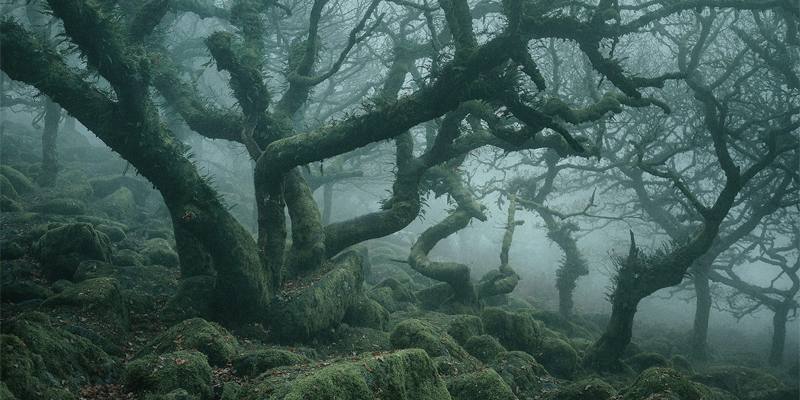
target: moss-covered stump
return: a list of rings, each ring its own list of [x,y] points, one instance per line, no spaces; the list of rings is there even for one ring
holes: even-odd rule
[[[126,302],[122,294],[119,283],[115,278],[101,277],[84,280],[47,299],[43,304],[44,307],[60,309],[66,307],[75,311],[74,315],[87,316],[92,316],[94,320],[107,324],[112,331],[119,333],[127,331],[129,327],[129,317]]]
[[[177,253],[173,249],[167,239],[157,238],[146,240],[141,253],[145,259],[148,265],[161,265],[169,267],[177,267],[179,264],[179,258]]]
[[[232,360],[236,355],[239,346],[237,340],[226,329],[215,323],[199,318],[193,318],[181,322],[173,326],[152,340],[139,351],[138,355],[161,354],[182,350],[196,350],[207,356],[209,364],[217,366],[223,366]]]
[[[31,180],[25,175],[13,167],[6,165],[2,165],[0,168],[0,173],[13,187],[16,193],[22,195],[30,193],[35,190],[35,186]]]
[[[414,348],[419,348],[425,350],[431,357],[444,356],[449,356],[459,361],[463,361],[469,359],[468,353],[460,346],[456,343],[454,339],[447,334],[436,329],[429,323],[416,319],[408,319],[400,323],[395,327],[390,336],[390,341],[393,349]]]
[[[540,349],[542,342],[541,328],[538,322],[534,320],[531,316],[521,313],[513,313],[497,308],[485,308],[481,314],[484,328],[487,333],[497,337],[501,344],[509,350],[518,350],[527,352],[531,354],[536,354]]]
[[[501,345],[497,339],[490,335],[479,335],[477,336],[473,336],[468,339],[464,345],[464,349],[473,356],[484,363],[488,363],[495,359],[496,356],[502,352],[507,350]]]
[[[464,345],[468,339],[474,336],[481,335],[484,333],[483,323],[480,318],[474,315],[459,315],[452,320],[447,331],[459,344]]]
[[[547,393],[544,398],[547,400],[607,400],[613,399],[617,392],[611,385],[600,379],[595,378],[578,381],[561,386],[555,390]]]
[[[382,281],[367,292],[367,296],[380,304],[389,312],[405,311],[415,309],[414,303],[416,299],[410,285],[410,281],[400,281],[390,278]]]
[[[386,329],[389,318],[389,312],[377,302],[363,295],[359,295],[351,306],[346,311],[343,321],[353,326],[366,327],[381,330]]]
[[[45,395],[47,388],[69,390],[75,393],[82,385],[106,383],[112,380],[117,372],[114,360],[98,347],[88,340],[53,326],[45,314],[33,312],[22,314],[16,319],[4,324],[2,339],[2,356],[0,356],[0,376],[14,395],[22,399],[49,398]]]
[[[254,377],[268,370],[278,367],[309,363],[310,361],[306,356],[283,349],[273,348],[251,350],[235,356],[232,363],[234,369],[237,375],[248,377]]]
[[[298,283],[299,288],[288,290],[284,288],[281,293],[273,302],[269,309],[268,320],[275,339],[282,342],[308,341],[316,335],[337,325],[343,320],[346,311],[356,300],[363,284],[362,266],[361,257],[354,252],[347,252],[333,261],[336,266],[317,280],[306,284]]]
[[[712,393],[709,389],[702,385],[691,381],[681,373],[673,369],[656,367],[644,371],[631,386],[622,391],[622,400],[660,399],[691,400],[707,400],[712,398]]]
[[[522,399],[527,399],[539,397],[544,386],[553,382],[553,378],[549,376],[547,370],[536,361],[533,356],[527,353],[519,351],[505,352],[499,353],[489,365],[489,366],[495,370],[518,397]]]
[[[42,300],[52,295],[52,293],[48,288],[31,281],[24,280],[5,284],[0,287],[0,299],[5,303],[18,303],[33,300]]]
[[[670,363],[663,355],[656,353],[644,352],[635,355],[625,360],[625,363],[638,373],[643,371],[652,367],[671,367]]]
[[[192,350],[156,355],[150,355],[142,357],[128,363],[124,372],[123,383],[128,390],[142,394],[158,394],[165,395],[177,389],[182,389],[195,399],[208,400],[213,398],[212,383],[212,370],[208,363],[205,354]]]
[[[30,207],[30,210],[36,212],[46,214],[69,215],[78,215],[86,213],[87,209],[86,204],[79,200],[68,198],[58,198],[54,199],[50,199],[34,205]]]
[[[89,223],[77,223],[63,226],[50,230],[43,234],[36,244],[36,249],[44,272],[47,278],[53,281],[60,279],[71,279],[81,261],[88,260],[95,260],[110,261],[111,252],[110,241],[107,236],[97,231]]]
[[[543,364],[551,374],[560,378],[572,378],[575,374],[579,365],[579,358],[577,352],[565,341],[557,338],[545,337],[541,343],[540,351],[536,355],[536,359]]]
[[[739,366],[715,366],[707,369],[691,377],[693,381],[698,382],[710,387],[715,387],[731,393],[742,399],[750,400],[753,399],[760,399],[779,398],[779,394],[783,393],[786,389],[784,385],[778,378],[765,372],[756,369]]]
[[[448,391],[454,400],[516,400],[517,398],[511,389],[494,369],[485,369],[483,370],[461,375],[453,378],[448,383]]]
[[[444,383],[437,373],[431,360],[424,351],[416,349],[387,353],[368,354],[348,360],[321,364],[325,367],[320,369],[312,366],[292,367],[285,369],[279,369],[274,373],[265,374],[262,381],[247,389],[241,400],[281,399],[292,400],[310,399],[329,400],[349,399],[356,400],[378,399],[397,400],[445,400],[450,398]]]

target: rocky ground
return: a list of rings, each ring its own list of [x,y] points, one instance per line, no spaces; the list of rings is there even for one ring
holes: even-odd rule
[[[694,365],[686,358],[685,338],[670,336],[658,328],[646,334],[649,340],[630,346],[625,372],[602,376],[580,368],[582,353],[599,336],[604,316],[579,316],[570,321],[521,299],[509,298],[474,314],[447,314],[430,310],[441,290],[430,288],[431,282],[392,261],[394,251],[388,243],[373,245],[364,294],[346,312],[343,324],[300,343],[253,325],[232,331],[200,318],[190,318],[185,305],[170,303],[178,288],[179,262],[168,218],[158,196],[146,181],[127,170],[126,163],[105,149],[90,146],[78,133],[60,135],[61,169],[55,188],[40,188],[34,181],[38,173],[37,134],[13,123],[4,130],[0,174],[0,255],[2,259],[0,385],[0,399],[460,399],[545,399],[556,400],[589,399],[681,399],[797,400],[796,371],[772,371],[747,363]],[[280,295],[292,296],[299,288],[287,285]],[[317,286],[313,280],[295,285]]]

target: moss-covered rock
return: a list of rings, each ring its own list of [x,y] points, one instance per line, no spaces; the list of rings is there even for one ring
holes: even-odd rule
[[[246,377],[254,377],[266,371],[277,367],[309,363],[309,359],[303,355],[282,349],[274,348],[262,349],[247,351],[234,357],[232,365],[237,374]]]
[[[95,229],[102,233],[106,234],[113,243],[117,243],[126,240],[127,236],[123,228],[119,227],[121,226],[106,224],[95,224]]]
[[[470,354],[485,363],[490,363],[500,352],[505,352],[505,348],[501,345],[497,339],[490,335],[477,335],[469,338],[464,345],[464,349]]]
[[[238,341],[226,329],[215,323],[199,318],[192,318],[176,324],[144,346],[137,355],[156,354],[162,354],[182,350],[196,350],[207,356],[209,364],[217,366],[223,366],[232,360],[237,353]]]
[[[93,315],[95,320],[108,324],[112,324],[117,333],[129,330],[129,317],[126,303],[121,293],[119,282],[115,279],[107,277],[101,277],[84,280],[47,299],[43,304],[44,307],[68,307],[74,309],[76,313],[82,316]]]
[[[2,302],[15,303],[31,300],[39,299],[43,300],[52,295],[52,293],[48,288],[31,281],[23,280],[25,281],[18,281],[3,285],[0,289],[0,296]]]
[[[483,370],[461,375],[451,379],[448,383],[448,391],[454,400],[516,400],[517,398],[511,389],[499,375],[492,369],[485,369]]]
[[[652,367],[671,367],[670,363],[663,355],[656,353],[644,352],[635,355],[625,360],[625,363],[629,365],[632,369],[638,373]]]
[[[213,398],[212,383],[212,370],[207,361],[206,356],[199,352],[192,350],[156,355],[148,355],[137,359],[128,363],[124,372],[123,383],[128,390],[138,393],[167,394],[177,389],[183,389],[195,399],[208,400]]]
[[[353,326],[365,327],[382,330],[386,329],[389,318],[389,314],[387,310],[377,302],[361,294],[346,311],[343,321]]]
[[[364,400],[373,399],[410,400],[445,400],[450,398],[444,383],[438,375],[431,360],[424,351],[414,349],[395,352],[364,355],[351,361],[340,361],[316,370],[300,369],[289,369],[275,375],[269,374],[265,375],[263,381],[248,389],[242,400],[271,399],[299,400],[304,399],[341,399]]]
[[[751,368],[739,366],[729,366],[717,366],[711,367],[693,376],[692,380],[711,387],[715,387],[731,393],[742,399],[761,399],[778,398],[777,394],[781,393],[785,388],[783,383],[776,377],[766,372]]]
[[[23,211],[24,208],[22,206],[17,200],[10,198],[5,195],[0,195],[0,211],[7,213],[14,213]]]
[[[453,298],[454,292],[451,286],[446,283],[441,283],[419,290],[414,294],[422,308],[428,310],[438,310],[449,300]]]
[[[140,204],[143,204],[149,194],[152,190],[149,184],[143,180],[128,176],[109,176],[90,179],[89,183],[95,196],[99,198],[103,198],[123,188],[128,190],[134,197],[135,201]]]
[[[544,386],[554,381],[549,375],[546,369],[537,362],[534,357],[527,353],[519,351],[506,352],[499,353],[489,365],[492,368],[498,373],[517,396],[522,399],[529,399],[538,397],[541,393]]]
[[[51,280],[66,279],[71,279],[80,262],[86,260],[95,260],[110,261],[111,249],[109,240],[107,236],[95,230],[89,223],[76,223],[58,227],[43,234],[36,244],[36,249],[45,275]]]
[[[137,206],[132,191],[126,187],[122,187],[99,200],[96,204],[97,208],[104,212],[110,217],[117,220],[126,221],[135,218],[137,211]]]
[[[0,381],[0,400],[16,400],[17,398],[10,390],[5,383],[5,382]]]
[[[596,378],[581,380],[561,386],[555,390],[548,393],[545,397],[546,400],[608,400],[613,399],[617,392],[611,385],[600,379]],[[661,398],[654,398],[651,400],[656,400]]]
[[[481,317],[486,333],[490,334],[496,337],[507,349],[525,351],[531,354],[535,354],[539,351],[542,341],[541,328],[538,322],[534,320],[531,316],[520,313],[513,313],[497,308],[487,308],[482,311]]]
[[[694,369],[690,360],[686,357],[682,355],[675,355],[670,358],[669,362],[672,366],[674,368],[686,374],[690,375],[694,375]]]
[[[123,249],[116,252],[112,255],[112,261],[114,265],[125,266],[138,266],[143,265],[145,261],[143,256],[142,256],[137,252],[130,249]]]
[[[364,327],[353,327],[346,324],[341,324],[322,340],[317,347],[322,354],[328,356],[336,356],[356,354],[366,352],[387,351],[391,349],[389,334],[385,331]]]
[[[549,337],[542,339],[540,350],[536,355],[536,359],[543,364],[551,374],[560,378],[571,378],[575,375],[579,362],[579,358],[577,352],[566,342],[560,339]]]
[[[30,210],[36,212],[45,214],[68,215],[78,215],[86,213],[87,209],[86,204],[79,200],[68,198],[56,198],[43,201],[43,202],[31,206]]]
[[[169,267],[177,267],[179,264],[179,259],[178,254],[174,251],[169,243],[166,239],[156,238],[145,241],[144,246],[141,252],[145,259],[148,265],[163,265]]]
[[[199,316],[209,315],[211,312],[207,299],[212,298],[216,282],[216,277],[205,275],[199,275],[181,279],[178,283],[177,293],[169,299],[163,311],[162,315],[165,320],[178,321]]]
[[[483,323],[480,318],[474,315],[459,315],[452,320],[447,331],[459,344],[464,345],[468,339],[474,336],[481,335],[484,333]]]
[[[409,281],[400,281],[390,278],[382,281],[367,292],[367,296],[374,300],[383,306],[387,311],[392,312],[410,310],[415,308],[413,304],[416,300]]]
[[[622,391],[622,400],[660,399],[691,400],[703,400],[710,399],[712,395],[711,391],[702,385],[688,380],[686,376],[674,369],[655,367],[644,371],[631,386]]]
[[[390,336],[390,341],[393,349],[414,348],[419,348],[425,350],[431,357],[442,356],[450,356],[460,361],[468,358],[466,351],[457,344],[454,339],[444,332],[440,332],[428,323],[417,319],[408,319],[400,323],[395,327]]]
[[[20,397],[29,398],[33,397],[37,388],[40,384],[38,380],[34,375],[34,367],[33,356],[27,347],[25,343],[14,335],[0,335],[0,348],[2,351],[2,357],[0,357],[0,380],[9,387],[6,389]]]
[[[0,174],[8,180],[18,194],[27,194],[32,192],[35,190],[35,186],[31,180],[25,175],[16,169],[7,165],[0,165]]]
[[[8,198],[16,201],[19,197],[19,195],[14,187],[8,179],[4,175],[0,175],[0,195],[6,196]]]

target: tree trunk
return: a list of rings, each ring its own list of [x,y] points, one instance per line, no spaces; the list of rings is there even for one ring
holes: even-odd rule
[[[323,186],[323,210],[322,221],[323,225],[327,226],[330,222],[332,214],[333,192],[333,183],[325,183]]]
[[[698,361],[708,361],[708,356],[707,339],[710,313],[712,302],[708,276],[706,268],[710,266],[704,265],[696,265],[693,277],[696,296],[696,307],[692,337],[692,358]]]
[[[45,101],[45,107],[44,128],[42,134],[42,160],[41,171],[37,181],[41,186],[46,187],[52,186],[55,182],[58,170],[57,153],[57,139],[59,122],[61,114],[61,108],[58,104],[47,98]]]
[[[604,333],[598,341],[590,348],[584,361],[584,365],[596,370],[607,371],[618,371],[622,369],[623,365],[620,360],[632,337],[632,330],[634,318],[640,298],[621,295],[614,297],[611,317]],[[631,293],[626,290],[620,291],[618,288],[617,293],[624,294]]]
[[[786,334],[786,326],[789,308],[784,306],[781,306],[775,310],[773,318],[773,332],[772,341],[769,358],[769,364],[772,366],[778,366],[783,363]]]

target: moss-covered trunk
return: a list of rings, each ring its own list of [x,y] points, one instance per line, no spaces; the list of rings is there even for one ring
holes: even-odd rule
[[[41,171],[37,181],[40,185],[45,187],[52,186],[55,182],[58,170],[57,144],[56,143],[61,112],[61,107],[56,103],[47,98],[45,101],[45,107],[44,126],[42,134],[42,160]]]
[[[773,317],[773,332],[769,358],[769,364],[773,366],[778,366],[783,363],[786,334],[786,326],[790,307],[782,306],[775,310]]]

